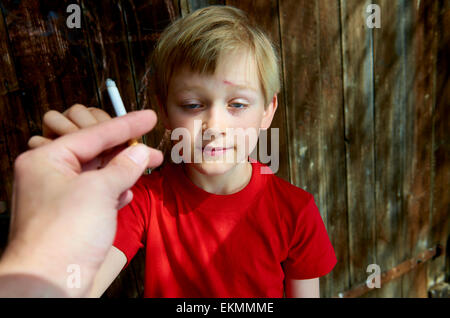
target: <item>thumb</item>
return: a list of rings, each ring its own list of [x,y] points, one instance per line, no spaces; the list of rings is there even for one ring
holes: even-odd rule
[[[136,144],[125,149],[116,156],[108,163],[106,167],[96,171],[100,174],[100,178],[104,180],[112,194],[118,197],[124,192],[132,187],[143,173],[147,167],[154,167],[160,165],[163,159],[162,153],[159,151],[148,147],[143,144]]]

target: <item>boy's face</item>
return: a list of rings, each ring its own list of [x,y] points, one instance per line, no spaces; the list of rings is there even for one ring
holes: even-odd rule
[[[259,80],[257,66],[253,56],[246,51],[242,50],[220,58],[214,75],[202,75],[194,73],[187,68],[183,68],[174,72],[168,88],[166,125],[169,129],[184,128],[189,131],[191,138],[191,165],[202,174],[209,175],[222,175],[231,169],[240,161],[247,158],[256,145],[260,128],[265,129],[269,128],[277,105],[276,94],[268,106],[265,107],[264,96]],[[194,161],[194,151],[200,154],[201,162]]]

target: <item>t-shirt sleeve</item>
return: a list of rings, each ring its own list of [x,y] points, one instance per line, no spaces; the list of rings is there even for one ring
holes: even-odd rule
[[[118,211],[117,220],[117,229],[113,245],[124,253],[127,259],[127,262],[124,268],[126,268],[139,249],[145,245],[146,232],[148,215],[149,200],[149,196],[141,177],[135,185],[131,189],[133,193],[133,198],[130,203]]]
[[[337,262],[333,247],[330,241],[324,224],[319,211],[312,196],[307,204],[300,212],[297,216],[295,230],[290,243],[287,259],[282,263],[286,278],[294,279],[310,279],[320,277],[326,275],[333,269]]]

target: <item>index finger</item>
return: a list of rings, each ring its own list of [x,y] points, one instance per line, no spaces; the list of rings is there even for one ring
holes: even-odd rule
[[[117,117],[107,121],[82,129],[78,131],[61,137],[57,139],[52,143],[47,146],[57,148],[63,147],[67,149],[77,157],[80,162],[84,163],[98,156],[103,151],[124,143],[131,139],[140,137],[148,132],[155,126],[157,119],[155,112],[151,110],[142,110],[129,113],[123,116]]]

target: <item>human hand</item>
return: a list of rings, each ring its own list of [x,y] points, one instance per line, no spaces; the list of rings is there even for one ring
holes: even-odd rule
[[[142,144],[126,148],[118,154],[102,169],[83,171],[83,165],[89,163],[105,150],[122,144],[130,139],[139,137],[151,130],[156,122],[156,115],[151,109],[132,113],[81,129],[23,153],[15,161],[14,172],[15,176],[12,203],[12,212],[9,242],[0,264],[0,274],[21,274],[32,275],[48,281],[62,289],[70,296],[83,296],[88,292],[96,273],[113,242],[116,230],[116,218],[118,209],[132,200],[131,188],[146,168],[158,166],[164,160],[161,153]],[[67,289],[67,269],[70,264],[78,264],[81,272],[81,288]]]
[[[101,109],[93,107],[89,107],[79,104],[75,104],[62,113],[55,110],[47,111],[44,115],[42,121],[42,128],[43,136],[37,135],[31,137],[28,142],[29,149],[35,149],[48,143],[57,138],[77,131],[112,119],[108,113]],[[124,146],[120,146],[107,150],[88,163],[83,164],[82,169],[83,171],[87,171],[100,168],[104,166],[119,152],[124,149]]]

